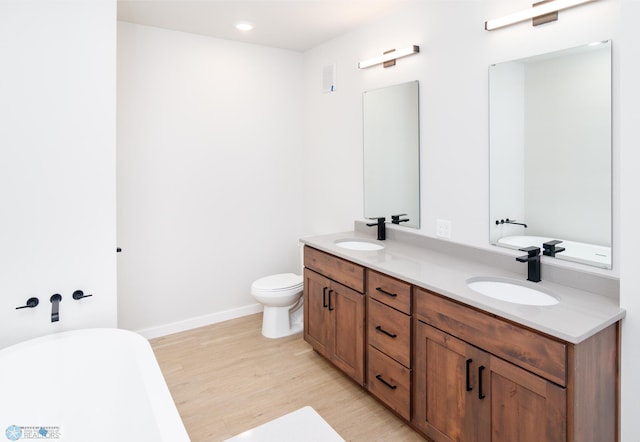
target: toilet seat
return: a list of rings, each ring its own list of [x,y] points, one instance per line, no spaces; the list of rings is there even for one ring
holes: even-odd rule
[[[282,273],[260,278],[253,283],[251,289],[251,294],[256,295],[269,296],[270,294],[277,296],[290,292],[296,293],[301,291],[303,287],[303,276],[292,273]]]

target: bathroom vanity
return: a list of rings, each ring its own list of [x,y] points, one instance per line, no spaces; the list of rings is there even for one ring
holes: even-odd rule
[[[305,338],[315,350],[333,363],[423,435],[435,441],[614,441],[618,439],[619,369],[619,322],[625,315],[612,293],[600,294],[546,280],[545,271],[551,276],[558,271],[543,267],[542,282],[535,286],[559,299],[556,305],[535,306],[494,299],[471,290],[466,281],[479,276],[502,277],[524,282],[525,267],[520,267],[511,256],[457,245],[448,245],[411,234],[392,234],[382,250],[363,251],[343,249],[336,244],[343,239],[376,243],[370,231],[356,231],[301,239],[305,246]],[[606,291],[615,291],[615,281],[598,276],[577,274],[567,278]]]

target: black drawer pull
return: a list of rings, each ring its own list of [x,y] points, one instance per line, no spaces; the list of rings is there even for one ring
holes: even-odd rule
[[[330,289],[328,293],[328,309],[329,311],[333,311],[334,309],[331,302],[331,294],[335,291],[331,289]]]
[[[483,372],[485,368],[484,366],[480,366],[478,370],[478,383],[479,387],[478,398],[483,400],[486,396],[483,391]]]
[[[395,293],[393,293],[386,291],[380,287],[377,287],[376,290],[377,291],[389,296],[393,297],[397,297],[398,295]]]
[[[328,287],[324,287],[323,290],[323,306],[324,308],[328,307],[327,300],[327,291]]]
[[[376,326],[375,329],[378,331],[383,333],[388,336],[392,338],[396,338],[397,336],[397,334],[391,333],[385,330],[380,326]]]
[[[376,379],[377,379],[391,389],[395,390],[398,387],[395,385],[393,385],[383,379],[381,374],[377,374],[379,375],[376,375]]]
[[[472,387],[470,381],[470,366],[472,362],[472,359],[467,359],[466,362],[466,391],[472,391]]]

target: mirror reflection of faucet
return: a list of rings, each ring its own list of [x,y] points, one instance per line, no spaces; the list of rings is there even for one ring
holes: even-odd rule
[[[497,225],[505,224],[509,224],[520,225],[526,228],[528,227],[527,224],[523,223],[515,222],[517,220],[511,220],[508,218],[504,219],[496,220],[495,223]]]
[[[562,241],[560,240],[554,240],[543,243],[543,253],[546,257],[547,256],[555,257],[556,253],[559,253],[565,251],[565,247],[556,247],[557,245],[562,243]]]
[[[370,227],[377,226],[377,240],[384,240],[387,238],[386,237],[385,217],[376,217],[368,219],[375,220],[376,220],[376,223],[367,223],[366,225]]]
[[[405,216],[407,216],[407,214],[400,214],[398,215],[392,215],[392,223],[398,225],[403,222],[407,222],[411,220],[409,218],[401,219],[400,218],[400,217]]]

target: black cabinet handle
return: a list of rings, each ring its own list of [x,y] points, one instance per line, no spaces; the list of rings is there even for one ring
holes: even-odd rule
[[[480,366],[478,370],[478,382],[479,386],[478,397],[481,400],[485,398],[486,396],[483,391],[483,373],[485,369],[485,367],[484,366]]]
[[[396,338],[397,336],[397,334],[391,333],[385,330],[380,326],[376,326],[375,329],[378,331],[383,333],[388,336],[392,338]]]
[[[377,287],[376,290],[377,291],[389,296],[393,297],[397,297],[397,294],[386,291],[380,287]]]
[[[327,291],[328,287],[324,287],[323,290],[323,306],[324,308],[328,307],[327,300]]]
[[[472,359],[467,359],[466,362],[466,391],[472,391],[472,388],[470,380],[470,366],[473,361]]]
[[[332,307],[331,298],[331,294],[334,292],[331,288],[328,293],[328,309],[329,311],[333,311],[335,309]]]
[[[393,385],[383,379],[381,374],[377,374],[376,376],[376,380],[377,379],[391,389],[395,390],[398,387],[395,385]]]

